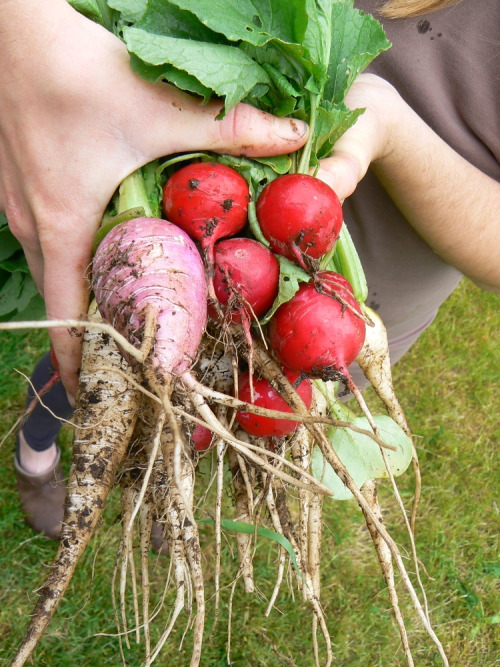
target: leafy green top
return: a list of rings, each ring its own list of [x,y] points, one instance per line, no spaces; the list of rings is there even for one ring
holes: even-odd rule
[[[390,46],[381,26],[374,18],[354,8],[351,0],[194,0],[108,0],[107,6],[113,10],[110,28],[123,39],[131,55],[132,66],[139,75],[153,82],[164,80],[205,100],[216,96],[225,102],[221,116],[242,100],[275,115],[298,117],[309,122],[312,130],[310,140],[304,149],[298,170],[305,172],[321,158],[329,154],[337,138],[354,123],[362,110],[348,110],[344,104],[345,95],[358,74],[382,51]],[[84,0],[78,0],[80,11]],[[95,6],[96,0],[88,4]]]

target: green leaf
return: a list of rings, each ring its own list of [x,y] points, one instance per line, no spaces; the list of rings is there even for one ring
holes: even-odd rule
[[[148,4],[148,0],[107,0],[107,4],[112,8],[120,12],[122,20],[130,22],[138,21],[144,13]]]
[[[2,287],[0,291],[0,315],[6,315],[16,310],[18,301],[21,294],[23,282],[23,276],[19,271],[11,274]]]
[[[309,19],[307,25],[307,29],[305,33],[303,43],[309,52],[316,84],[321,91],[328,78],[328,65],[330,61],[332,26],[332,5],[336,0],[308,0],[308,13]]]
[[[210,43],[228,43],[226,39],[221,35],[219,31],[214,32],[200,21],[194,14],[189,11],[185,11],[174,5],[168,0],[149,0],[147,3],[147,8],[140,20],[136,23],[136,27],[150,33],[183,39],[188,39]]]
[[[254,158],[255,161],[263,165],[270,167],[276,174],[281,175],[285,174],[289,172],[291,167],[292,161],[289,155],[281,155],[277,156],[268,157],[260,158]]]
[[[253,535],[256,534],[261,537],[275,541],[283,547],[288,553],[292,563],[298,573],[301,574],[296,559],[295,553],[289,540],[281,534],[261,526],[257,527],[251,524],[245,522],[221,519],[221,525],[224,530],[229,530],[245,534]],[[213,519],[199,519],[197,523],[209,523],[214,524]]]
[[[19,294],[16,306],[17,311],[20,313],[28,309],[28,307],[33,298],[38,295],[38,290],[32,276],[29,274],[23,277],[20,294]]]
[[[256,46],[264,46],[272,37],[285,42],[294,42],[298,38],[294,30],[304,24],[305,10],[304,2],[296,1],[291,3],[275,0],[173,0],[173,4],[196,15],[200,21],[215,31],[224,34],[230,41],[239,42],[247,42]]]
[[[0,262],[8,258],[9,258],[20,250],[21,250],[21,245],[13,235],[8,227],[5,226],[0,228]]]
[[[45,303],[41,296],[37,293],[28,302],[24,310],[18,311],[13,315],[9,317],[9,321],[19,321],[34,320],[32,321],[44,320],[46,317]],[[18,333],[22,333],[20,329]]]
[[[328,72],[327,83],[324,93],[324,99],[339,103],[343,101],[350,86],[358,75],[377,55],[391,46],[385,35],[382,26],[371,16],[359,10],[353,9],[350,2],[337,2],[332,5],[332,42]]]
[[[169,64],[192,75],[203,85],[211,89],[220,97],[225,98],[226,110],[231,108],[244,98],[259,83],[270,83],[269,77],[261,67],[242,51],[237,48],[220,44],[212,44],[152,34],[134,27],[124,28],[124,38],[129,50],[147,63],[154,65],[162,65]]]
[[[277,175],[288,173],[291,165],[291,159],[289,155],[282,155],[267,157],[261,157],[252,159],[236,156],[223,155],[214,155],[216,160],[239,171],[247,180],[255,185],[260,185],[261,188]]]
[[[0,261],[0,268],[9,272],[10,273],[18,272],[22,273],[27,274],[29,273],[29,269],[24,253],[21,251],[17,251],[14,255],[4,260]]]
[[[353,478],[359,488],[368,480],[388,477],[388,475],[379,446],[376,442],[366,435],[358,433],[348,428],[331,428],[327,433],[333,448]],[[374,419],[383,441],[390,445],[396,447],[396,451],[384,449],[390,470],[395,477],[405,472],[412,460],[412,447],[411,440],[397,424],[388,415],[376,415]],[[324,483],[333,492],[334,499],[343,500],[352,498],[352,494],[339,478],[330,465],[324,458],[319,448],[314,446],[312,456],[311,467],[313,476]],[[365,416],[352,420],[353,425],[366,430],[372,431]]]
[[[271,318],[280,305],[290,300],[298,290],[301,282],[308,282],[312,279],[305,271],[289,260],[279,255],[275,255],[279,262],[280,266],[279,286],[278,295],[271,308],[260,321],[263,324],[267,323]]]
[[[69,3],[74,9],[88,18],[92,20],[102,24],[102,16],[98,0],[68,0]]]
[[[131,54],[131,66],[134,72],[144,79],[153,83],[164,80],[180,89],[197,96],[202,97],[204,102],[208,101],[212,94],[212,90],[204,86],[193,76],[184,71],[175,68],[169,65],[149,65],[133,54]]]
[[[322,158],[327,157],[331,154],[333,147],[337,140],[355,123],[359,116],[363,114],[364,109],[349,110],[344,104],[334,106],[326,102],[316,110],[316,122],[314,127],[313,152],[316,153],[318,160]]]

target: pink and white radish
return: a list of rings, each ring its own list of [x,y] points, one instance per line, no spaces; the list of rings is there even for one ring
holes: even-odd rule
[[[186,233],[168,221],[152,218],[138,218],[120,224],[107,235],[96,251],[93,264],[93,287],[100,312],[105,320],[109,322],[133,344],[141,346],[147,312],[155,314],[157,324],[153,348],[150,355],[152,367],[162,384],[173,374],[178,375],[190,367],[195,359],[206,322],[206,284],[204,268],[200,255],[195,245]]]

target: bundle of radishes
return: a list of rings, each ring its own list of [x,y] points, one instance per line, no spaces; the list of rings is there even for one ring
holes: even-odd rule
[[[206,478],[196,479],[200,458],[213,458],[216,505],[210,511],[215,527],[215,605],[219,605],[221,534],[230,519],[236,534],[239,568],[247,593],[255,590],[252,556],[260,527],[272,530],[280,546],[277,580],[265,613],[272,614],[288,559],[292,560],[298,585],[312,609],[316,663],[332,664],[332,646],[320,599],[322,503],[355,497],[364,514],[385,576],[408,664],[413,662],[394,583],[393,563],[420,619],[446,662],[446,658],[393,539],[382,521],[374,479],[388,476],[406,521],[417,577],[418,566],[412,533],[417,501],[409,523],[394,480],[413,461],[418,480],[418,465],[408,426],[393,389],[383,322],[363,304],[367,288],[334,191],[310,173],[359,114],[345,109],[342,100],[355,75],[387,44],[379,25],[344,2],[300,2],[278,28],[260,3],[242,3],[238,17],[227,7],[227,16],[214,18],[209,3],[153,2],[132,13],[125,2],[113,1],[113,25],[133,54],[133,66],[144,76],[157,80],[161,63],[170,65],[159,75],[196,93],[210,89],[225,100],[226,109],[242,99],[271,112],[306,118],[311,124],[310,139],[300,155],[256,161],[212,154],[180,155],[138,171],[125,180],[110,206],[97,240],[92,269],[93,303],[86,332],[75,423],[74,454],[61,544],[14,665],[24,665],[45,629],[98,522],[110,490],[118,484],[122,495],[122,538],[113,584],[119,591],[117,618],[123,662],[129,633],[127,579],[133,577],[132,600],[137,633],[144,636],[146,666],[156,659],[184,608],[192,615],[193,646],[191,666],[201,662],[205,615],[204,577],[200,552],[198,498],[207,496]],[[170,559],[175,602],[159,641],[153,646],[150,633],[149,566],[152,528],[156,550]],[[232,50],[242,90],[234,91],[231,65],[216,83],[212,72],[189,69],[189,56],[200,44]],[[382,401],[382,414],[372,416],[348,371],[356,359]],[[167,47],[183,33],[185,77],[176,77],[175,50]],[[226,483],[225,465],[231,472],[233,515],[229,517],[222,501]],[[359,407],[360,417],[338,400],[338,395],[350,392]],[[160,4],[163,14],[173,11],[176,25],[156,24]],[[140,595],[135,584],[135,562],[140,565]],[[246,81],[241,59],[254,69]],[[325,648],[321,650],[315,638],[319,626]],[[201,40],[186,39],[183,25]]]

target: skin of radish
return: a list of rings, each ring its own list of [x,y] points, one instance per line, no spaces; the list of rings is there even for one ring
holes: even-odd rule
[[[303,252],[313,258],[319,258],[331,249],[338,237],[343,221],[343,215],[340,202],[335,192],[328,185],[316,178],[305,174],[287,174],[277,178],[265,186],[256,202],[256,213],[262,233],[269,242],[273,251],[293,261],[294,255],[289,248],[294,241]]]
[[[104,320],[110,323],[133,344],[140,348],[146,309],[152,309],[158,313],[157,329],[154,348],[151,354],[152,364],[157,373],[180,374],[191,366],[198,350],[206,322],[206,280],[203,262],[195,245],[188,235],[171,222],[153,218],[139,218],[119,224],[108,234],[98,248],[93,261],[93,287],[98,306]]]
[[[290,434],[298,428],[299,423],[295,421],[270,418],[239,411],[236,418],[241,428],[251,435],[262,437],[282,437]],[[254,400],[253,405],[286,412],[293,412],[293,410],[271,385],[267,380],[253,375]],[[238,399],[252,404],[248,370],[239,374],[238,389]],[[309,380],[305,379],[298,386],[296,390],[308,408],[312,402],[312,386]],[[288,369],[284,369],[284,373],[293,385],[299,374]]]
[[[165,217],[180,227],[194,239],[201,242],[203,246],[215,242],[219,239],[236,234],[245,226],[247,219],[248,205],[250,198],[248,185],[244,178],[235,170],[223,164],[208,162],[190,163],[173,174],[164,185],[162,205]]]
[[[215,245],[215,265],[214,286],[216,295],[220,303],[225,306],[233,293],[242,297],[242,305],[249,319],[253,317],[252,312],[258,318],[265,314],[272,305],[278,293],[279,277],[279,264],[276,258],[270,250],[257,241],[245,238],[233,238],[221,241]],[[241,314],[237,308],[230,315],[230,322],[235,323],[241,323]],[[230,284],[224,272],[228,272]],[[213,312],[209,309],[209,315],[214,316]],[[245,307],[246,302],[251,308]]]
[[[210,448],[211,445],[214,438],[214,435],[212,431],[200,424],[197,424],[194,429],[191,435],[191,440],[193,444],[196,451],[204,451]]]
[[[292,299],[280,306],[269,324],[269,339],[271,347],[281,364],[298,372],[304,372],[325,379],[325,372],[331,369],[345,375],[347,368],[356,358],[364,342],[366,327],[364,321],[339,302],[335,297],[319,293],[313,283],[302,284]],[[360,306],[350,291],[342,286],[347,280],[331,272],[321,272],[323,279],[328,279],[329,275],[337,293],[352,307],[361,313]]]

